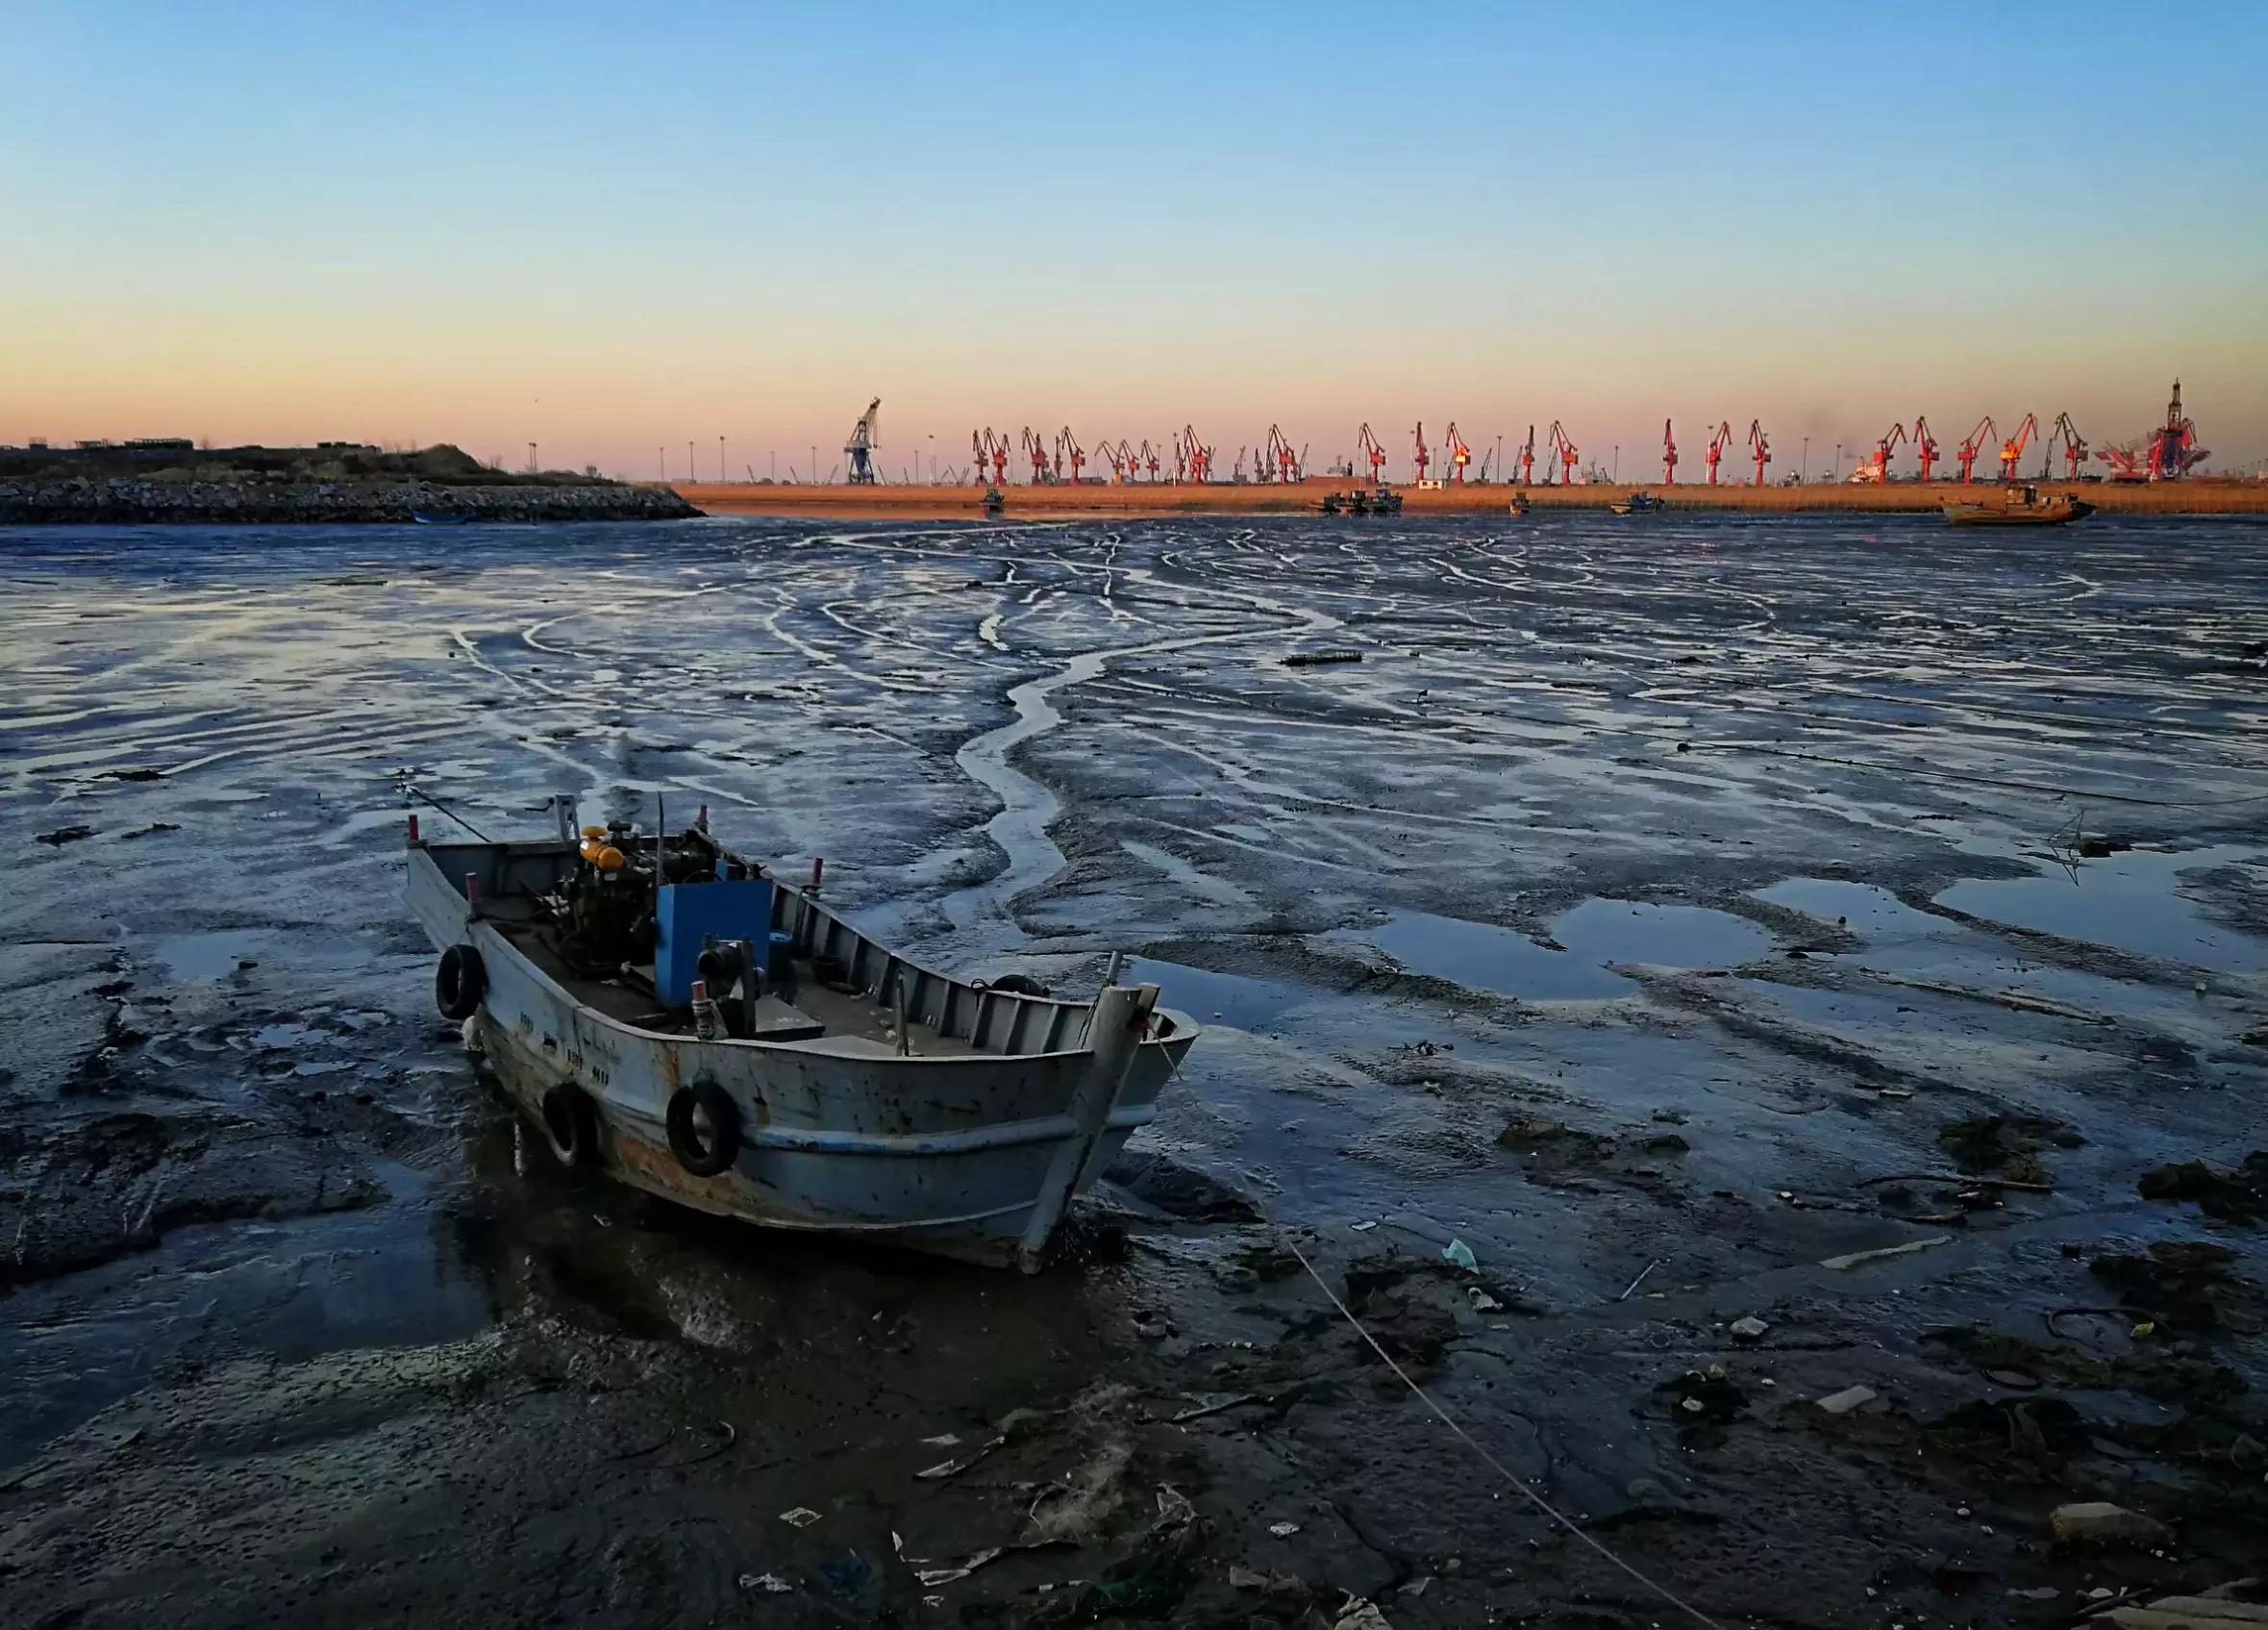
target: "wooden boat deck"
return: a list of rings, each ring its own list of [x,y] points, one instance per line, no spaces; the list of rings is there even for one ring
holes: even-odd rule
[[[650,988],[642,989],[632,977],[597,978],[569,967],[527,899],[509,896],[484,901],[482,917],[504,934],[528,960],[577,1002],[622,1024],[662,1035],[689,1034],[680,1016],[665,1010]],[[769,1044],[793,1047],[820,1041],[831,1051],[896,1057],[892,1011],[876,1005],[862,993],[830,989],[817,983],[809,959],[795,958],[796,986],[790,1001],[769,993],[759,1003],[759,1041],[767,1041],[763,1029],[787,1028],[789,1035]],[[974,1056],[986,1052],[916,1018],[910,1026],[911,1054],[928,1057]],[[810,1024],[820,1027],[816,1037],[798,1033]]]

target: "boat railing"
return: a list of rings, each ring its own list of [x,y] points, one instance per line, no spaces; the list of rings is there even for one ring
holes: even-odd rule
[[[895,1003],[897,986],[903,985],[906,1013],[912,1020],[980,1050],[1006,1055],[1039,1054],[1081,1050],[1086,1045],[1093,1004],[992,988],[935,972],[888,949],[835,915],[807,890],[775,890],[775,928],[790,934],[796,954],[830,968],[841,983],[885,1007]]]

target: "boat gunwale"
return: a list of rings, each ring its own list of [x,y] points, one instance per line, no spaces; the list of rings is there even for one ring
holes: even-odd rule
[[[485,952],[492,945],[508,955],[548,994],[588,1021],[635,1041],[666,1045],[747,1049],[761,1053],[851,1062],[881,1066],[913,1064],[926,1070],[956,1065],[996,1067],[1005,1063],[1082,1057],[1094,1051],[1089,1044],[1032,1052],[996,1052],[983,1049],[954,1054],[889,1054],[841,1046],[853,1038],[824,1036],[795,1041],[769,1041],[759,1038],[704,1038],[653,1030],[622,1020],[581,999],[525,952],[453,884],[433,854],[434,848],[526,853],[572,853],[572,844],[551,840],[429,844],[419,840],[409,845],[412,870],[422,862],[442,897],[455,902],[461,932],[468,938],[485,929],[476,945]],[[1170,1034],[1143,1036],[1139,1046],[1192,1044],[1203,1028],[1183,1011],[1158,1006],[1151,1012],[1174,1021]],[[896,961],[924,976],[974,991],[968,981],[935,971],[889,950]],[[1007,991],[1021,1001],[1048,1003],[1059,1008],[1091,1013],[1096,1003]],[[808,888],[788,890],[810,907],[855,934],[863,934],[812,897]],[[787,888],[772,878],[775,888]]]

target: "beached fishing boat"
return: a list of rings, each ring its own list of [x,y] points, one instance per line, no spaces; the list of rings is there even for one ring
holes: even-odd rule
[[[1977,501],[1952,500],[1943,505],[1946,520],[1954,525],[2062,525],[2094,513],[2094,506],[2066,493],[2042,496],[2034,486],[2009,487],[1998,500]]]
[[[477,517],[468,513],[414,511],[411,515],[412,522],[419,525],[445,526],[468,524]]]
[[[593,1168],[674,1202],[772,1227],[857,1235],[977,1261],[1036,1269],[1068,1207],[1151,1116],[1159,1093],[1199,1032],[1188,1016],[1158,1007],[1156,986],[1119,986],[1113,974],[1093,999],[1059,999],[1026,979],[962,980],[923,967],[863,935],[820,902],[821,866],[805,886],[788,886],[711,839],[705,823],[658,839],[619,822],[576,830],[570,801],[559,799],[560,834],[537,841],[425,842],[411,817],[407,886],[410,908],[440,954],[436,999],[563,1166]]]
[[[1611,502],[1609,508],[1613,514],[1625,516],[1634,514],[1655,513],[1665,507],[1661,500],[1643,490],[1632,492],[1627,499]]]
[[[1531,502],[1525,493],[1515,492],[1511,497],[1508,506],[1508,514],[1515,517],[1528,515],[1531,512]]]

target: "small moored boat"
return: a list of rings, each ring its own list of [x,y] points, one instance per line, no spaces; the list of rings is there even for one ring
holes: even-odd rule
[[[468,524],[476,518],[471,513],[413,511],[411,517],[414,524],[434,526],[449,526]]]
[[[1159,1093],[1199,1032],[1188,1016],[1157,1007],[1157,987],[1107,985],[1093,999],[1059,999],[1027,979],[961,980],[921,966],[866,937],[819,902],[820,866],[806,887],[789,887],[714,840],[702,821],[677,835],[646,836],[621,821],[575,830],[570,801],[559,798],[560,835],[536,841],[424,842],[411,820],[408,902],[440,956],[436,999],[563,1166],[594,1168],[671,1201],[768,1226],[858,1235],[960,1258],[1036,1269],[1067,1208],[1151,1116]]]
[[[1609,508],[1613,514],[1625,516],[1633,514],[1655,513],[1665,507],[1661,500],[1643,490],[1635,490],[1626,499],[1610,503]]]
[[[2035,486],[2008,487],[1998,501],[1947,501],[1942,508],[1949,525],[2062,525],[2094,513],[2094,506],[2070,494],[2051,494],[2043,497]]]
[[[1525,493],[1515,492],[1508,502],[1508,513],[1512,516],[1525,516],[1531,513],[1531,502]]]

